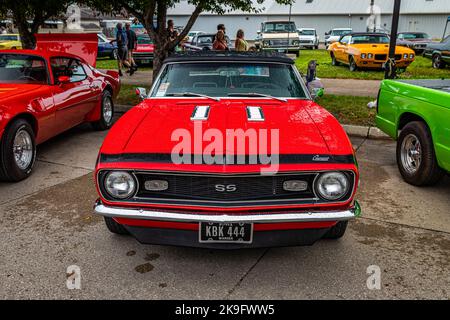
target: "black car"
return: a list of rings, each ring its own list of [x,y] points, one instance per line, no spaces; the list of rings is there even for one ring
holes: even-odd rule
[[[445,68],[446,65],[450,65],[450,35],[443,39],[440,43],[435,42],[427,44],[424,52],[424,56],[432,59],[432,64],[434,68],[439,69]]]
[[[427,34],[422,32],[403,32],[398,34],[397,39],[397,45],[407,47],[415,51],[416,54],[422,54],[426,48],[427,44],[431,43],[432,41],[431,37]]]
[[[186,43],[184,46],[187,51],[195,51],[212,50],[213,44],[216,34],[202,34],[194,37],[190,43]],[[228,36],[226,34],[226,40],[228,44],[228,48],[232,50],[232,44]]]

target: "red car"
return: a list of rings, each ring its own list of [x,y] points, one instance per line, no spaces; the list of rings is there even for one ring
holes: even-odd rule
[[[96,130],[107,130],[112,124],[114,108],[113,100],[120,90],[120,84],[117,72],[102,73],[94,68],[97,51],[97,35],[46,34],[37,36],[38,45],[36,50],[8,50],[0,51],[0,181],[21,181],[31,174],[36,156],[36,145],[41,143],[83,122],[90,122]],[[67,53],[69,50],[77,55]]]
[[[153,62],[154,54],[154,46],[153,42],[150,37],[146,34],[140,34],[138,35],[137,36],[137,41],[136,48],[133,52],[133,58],[138,65],[146,64],[150,64]]]
[[[313,98],[291,59],[277,54],[200,52],[172,56],[166,60],[149,94],[143,89],[137,90],[145,100],[124,115],[110,130],[101,148],[95,172],[97,187],[100,197],[95,206],[96,213],[104,216],[109,231],[119,234],[133,234],[141,243],[228,249],[298,245],[309,245],[322,238],[339,238],[344,235],[348,221],[361,213],[355,198],[359,175],[352,145],[342,127],[332,115],[314,102]]]

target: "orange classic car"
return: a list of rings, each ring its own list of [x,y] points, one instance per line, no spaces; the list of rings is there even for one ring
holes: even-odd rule
[[[341,37],[339,41],[332,44],[328,47],[332,61],[332,65],[340,65],[341,63],[349,66],[350,71],[355,71],[359,68],[369,68],[382,69],[388,59],[390,39],[388,35],[381,33],[351,33]],[[408,48],[396,45],[395,58],[397,68],[405,69],[414,61],[415,57],[414,51]]]

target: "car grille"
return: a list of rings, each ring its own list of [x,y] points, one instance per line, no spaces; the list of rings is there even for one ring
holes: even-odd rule
[[[236,207],[286,205],[305,203],[324,203],[314,194],[314,181],[319,173],[291,173],[268,176],[264,175],[224,175],[202,174],[170,173],[134,172],[139,186],[134,197],[124,201],[138,203],[200,206],[211,207]],[[307,190],[293,192],[284,190],[283,185],[286,180],[299,180],[307,182]],[[144,187],[147,180],[164,180],[168,182],[168,189],[163,191],[149,191]],[[354,174],[349,171],[348,175],[352,185],[348,193],[342,201],[346,200],[352,195],[354,180]],[[105,198],[111,200],[103,189],[102,182],[100,188]],[[101,182],[105,171],[98,174]],[[223,191],[228,187],[233,187],[231,191]]]
[[[300,43],[309,44],[313,43],[313,41],[311,40],[300,40]]]
[[[133,58],[136,59],[153,59],[154,55],[153,53],[141,52],[143,53],[137,52],[133,52]]]
[[[387,55],[385,54],[376,54],[375,56],[375,60],[382,61],[386,61],[387,59]]]
[[[286,39],[277,39],[273,40],[270,40],[270,45],[275,46],[287,46],[288,44],[288,40]]]

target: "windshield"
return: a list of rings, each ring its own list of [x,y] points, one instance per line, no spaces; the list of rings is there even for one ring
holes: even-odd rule
[[[424,39],[430,39],[429,35],[424,33],[410,33],[406,34],[401,34],[401,38],[409,40]]]
[[[352,32],[352,30],[332,30],[331,35],[334,36],[340,36],[348,34]]]
[[[153,42],[151,38],[147,35],[143,36],[138,36],[137,39],[137,43],[140,44],[146,45],[151,44],[153,44]]]
[[[275,23],[265,23],[264,26],[263,32],[268,33],[281,33],[292,32],[296,32],[296,27],[294,23],[293,22],[289,23],[283,23],[285,22],[277,23],[273,22]]]
[[[14,35],[0,35],[0,41],[18,41],[18,36]]]
[[[315,35],[315,30],[300,30],[299,33],[299,35],[306,35],[311,36]]]
[[[282,64],[256,63],[210,62],[212,63],[191,63],[169,64],[163,71],[154,89],[151,94],[152,97],[165,97],[188,92],[190,93],[201,94],[213,97],[226,97],[230,95],[237,96],[241,93],[243,97],[250,94],[263,94],[276,97],[293,98],[306,98],[307,96],[291,65]]]
[[[7,54],[0,54],[0,83],[9,83],[32,84],[48,84],[48,78],[46,66],[44,59],[36,56]]]
[[[351,43],[354,44],[385,44],[390,42],[390,40],[388,36],[378,35],[357,35],[352,37]]]

